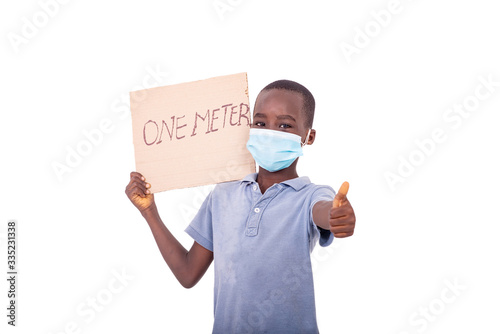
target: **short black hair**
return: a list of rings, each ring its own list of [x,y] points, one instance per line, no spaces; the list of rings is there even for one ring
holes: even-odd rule
[[[306,117],[305,124],[308,128],[312,128],[314,116],[315,106],[315,100],[312,94],[307,88],[300,84],[296,82],[289,80],[278,80],[269,84],[261,90],[264,91],[275,89],[281,89],[289,91],[296,92],[301,94],[303,98],[303,109]]]

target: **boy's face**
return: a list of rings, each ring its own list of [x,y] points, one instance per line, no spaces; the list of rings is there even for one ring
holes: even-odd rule
[[[306,137],[309,129],[305,124],[306,118],[303,109],[303,97],[300,93],[288,91],[283,89],[270,89],[272,90],[261,91],[257,98],[254,109],[252,128],[258,128],[289,132],[300,136],[302,142],[307,141],[308,146],[314,142],[315,134],[315,130],[311,130],[308,140]]]

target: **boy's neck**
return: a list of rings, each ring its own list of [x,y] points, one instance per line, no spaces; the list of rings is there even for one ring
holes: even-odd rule
[[[296,172],[297,158],[290,166],[286,168],[276,172],[270,172],[264,169],[259,167],[259,171],[257,177],[257,182],[259,185],[262,194],[264,194],[267,189],[276,183],[280,183],[287,180],[293,179],[298,177],[297,170]]]

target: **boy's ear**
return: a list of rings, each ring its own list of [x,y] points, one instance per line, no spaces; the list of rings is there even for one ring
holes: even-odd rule
[[[312,145],[315,139],[316,134],[316,130],[315,129],[311,129],[310,134],[309,132],[309,136],[306,140],[308,141],[306,141],[307,145]]]

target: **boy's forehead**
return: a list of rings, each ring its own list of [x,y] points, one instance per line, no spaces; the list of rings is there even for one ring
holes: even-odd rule
[[[254,113],[258,112],[262,112],[268,110],[273,110],[296,114],[298,116],[302,116],[303,97],[300,93],[286,90],[282,89],[271,89],[269,90],[261,91],[257,97],[255,104]]]

